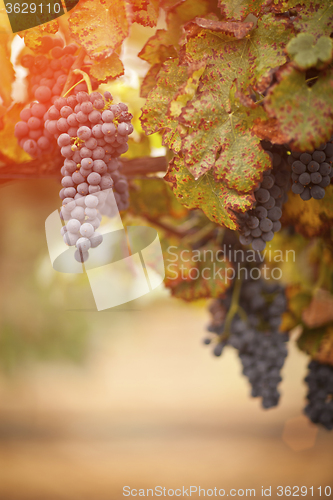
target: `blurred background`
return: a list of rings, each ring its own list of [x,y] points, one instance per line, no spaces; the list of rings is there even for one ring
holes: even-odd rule
[[[48,257],[44,228],[45,218],[58,207],[58,183],[54,180],[15,181],[1,186],[0,193],[0,281],[0,500],[107,500],[123,498],[122,488],[187,487],[237,489],[256,488],[257,496],[261,496],[261,487],[273,486],[272,497],[277,499],[276,486],[314,486],[313,498],[320,498],[318,487],[333,486],[333,434],[309,424],[302,414],[306,389],[303,383],[308,359],[296,349],[294,341],[290,341],[289,356],[283,370],[282,397],[278,409],[263,411],[258,400],[249,399],[249,385],[241,373],[241,367],[234,350],[226,349],[221,358],[213,358],[210,349],[201,344],[209,320],[205,302],[186,304],[170,297],[163,288],[128,304],[97,313],[86,277],[61,274],[53,271]]]

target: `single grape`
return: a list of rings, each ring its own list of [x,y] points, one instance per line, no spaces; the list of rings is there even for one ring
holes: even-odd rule
[[[273,222],[268,218],[267,218],[260,220],[260,224],[259,226],[262,231],[265,232],[271,231],[273,226]]]
[[[321,187],[317,185],[316,185],[311,188],[311,194],[314,199],[319,200],[324,198],[325,194],[325,190]]]
[[[307,165],[311,162],[312,158],[312,155],[308,153],[302,153],[300,156],[300,160],[303,164]]]
[[[264,250],[266,246],[266,242],[265,242],[260,238],[254,238],[252,242],[252,247],[254,251],[258,251],[260,252]]]
[[[311,182],[314,184],[320,184],[320,183],[322,180],[322,176],[319,172],[315,172],[311,174]]]
[[[76,248],[84,252],[89,250],[91,246],[91,244],[90,240],[86,237],[80,237],[76,242]]]
[[[99,201],[97,197],[92,195],[88,195],[85,199],[85,205],[89,208],[94,208],[98,206]]]
[[[74,234],[79,232],[81,226],[81,222],[78,220],[73,218],[67,222],[66,227],[69,232],[74,233]]]
[[[78,130],[77,132],[77,136],[81,139],[85,141],[87,141],[91,136],[92,132],[90,128],[86,126],[81,126]]]
[[[66,146],[70,144],[71,144],[71,138],[68,134],[64,133],[63,133],[58,137],[57,142],[58,146],[61,147]]]
[[[268,190],[261,188],[255,193],[255,196],[256,200],[260,203],[264,203],[268,201],[270,198],[270,194]]]
[[[304,172],[304,173],[300,175],[299,179],[299,183],[303,186],[310,184],[311,181],[311,177],[309,173],[308,172]]]
[[[96,172],[92,172],[87,178],[88,183],[91,185],[97,186],[101,181],[101,175]],[[97,159],[96,161],[98,161]]]
[[[80,230],[80,234],[85,237],[89,238],[93,235],[94,231],[94,229],[91,223],[85,223],[81,225]]]

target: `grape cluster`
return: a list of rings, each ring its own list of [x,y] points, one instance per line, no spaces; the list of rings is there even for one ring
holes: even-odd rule
[[[320,362],[312,360],[308,366],[309,372],[305,380],[308,386],[308,392],[307,397],[308,403],[305,409],[305,413],[312,422],[321,424],[328,430],[333,430],[333,366],[319,363]]]
[[[252,387],[251,397],[262,397],[262,406],[267,409],[278,405],[280,395],[277,388],[282,379],[280,373],[287,355],[287,349],[285,343],[288,339],[288,334],[279,332],[281,317],[287,305],[284,288],[277,284],[270,284],[261,279],[255,280],[248,279],[243,282],[239,298],[239,305],[242,317],[238,312],[232,319],[230,326],[230,332],[225,332],[226,324],[231,304],[232,290],[228,290],[225,297],[219,299],[212,304],[211,311],[213,319],[207,330],[218,335],[218,340],[213,351],[214,355],[220,356],[225,346],[230,345],[238,351],[243,368],[243,373],[248,379]],[[205,344],[210,344],[213,339],[209,337],[203,340]],[[242,316],[246,315],[246,320]]]
[[[330,141],[311,152],[305,152],[301,153],[292,151],[288,161],[291,164],[292,172],[291,176],[293,181],[292,188],[293,193],[298,194],[305,202],[313,198],[319,200],[325,197],[325,188],[330,185],[333,174],[332,161],[333,163],[333,136]]]
[[[266,243],[272,240],[275,232],[279,231],[281,227],[280,219],[282,215],[282,206],[287,199],[287,192],[289,188],[289,179],[290,175],[287,169],[286,157],[286,153],[285,149],[278,146],[272,146],[270,143],[262,142],[263,147],[271,159],[273,168],[264,172],[263,179],[261,183],[255,188],[254,193],[256,204],[255,208],[248,211],[242,214],[238,214],[238,220],[240,228],[240,241],[242,245],[252,245],[253,250],[258,251],[264,250]]]
[[[45,129],[44,124],[47,118],[47,110],[51,107],[61,94],[67,79],[71,67],[76,60],[78,48],[77,44],[71,44],[65,47],[62,40],[56,37],[44,36],[41,41],[41,54],[36,55],[26,54],[21,59],[21,64],[29,70],[28,86],[30,95],[33,100],[28,107],[22,110],[20,114],[20,120],[15,127],[15,135],[18,140],[21,147],[31,156],[37,157],[46,151],[51,153],[55,146],[55,142],[52,135]],[[78,84],[73,90],[74,94],[88,89],[85,82]],[[93,87],[98,86],[98,82],[93,82]],[[81,77],[77,76],[76,81]]]
[[[71,246],[76,244],[77,250],[74,257],[80,262],[86,262],[89,248],[96,246],[102,242],[101,235],[94,233],[100,224],[102,214],[111,215],[112,203],[104,191],[114,188],[114,194],[119,210],[127,209],[128,205],[128,184],[126,178],[119,173],[120,163],[117,158],[128,150],[128,136],[134,131],[130,121],[132,117],[124,103],[112,104],[112,97],[109,92],[105,92],[103,97],[99,92],[87,93],[82,91],[73,96],[58,98],[48,111],[48,118],[45,123],[46,130],[56,138],[62,155],[65,159],[61,169],[62,179],[62,188],[59,194],[63,204],[60,214],[64,221],[68,221],[62,230],[65,243]]]

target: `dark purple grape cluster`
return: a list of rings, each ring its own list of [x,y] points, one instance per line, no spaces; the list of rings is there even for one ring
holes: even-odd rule
[[[290,186],[290,174],[287,168],[286,155],[286,151],[284,147],[276,146],[266,142],[262,142],[262,146],[270,157],[272,162],[272,169],[265,171],[262,182],[257,186],[254,192],[256,203],[256,207],[242,214],[237,214],[240,228],[240,241],[242,245],[252,245],[253,250],[257,251],[261,251],[265,249],[266,243],[272,240],[275,232],[279,231],[281,227],[280,219],[282,215],[282,206],[287,199],[287,192]]]
[[[252,387],[251,397],[262,397],[262,406],[267,409],[278,405],[280,395],[277,388],[282,379],[280,373],[287,355],[286,341],[289,339],[288,334],[279,332],[279,327],[281,323],[281,317],[287,306],[284,288],[278,284],[271,284],[261,279],[255,280],[247,279],[242,284],[239,299],[239,305],[242,316],[237,313],[232,319],[230,325],[230,332],[225,332],[228,311],[230,310],[233,290],[229,289],[225,296],[214,302],[211,308],[212,322],[207,331],[218,334],[218,340],[214,348],[213,353],[216,357],[221,355],[225,346],[229,345],[237,349],[243,368],[243,373],[248,379]],[[204,344],[210,344],[213,340],[210,336],[204,339]]]
[[[51,153],[56,145],[52,135],[44,128],[44,124],[47,118],[47,111],[61,95],[68,76],[69,71],[76,59],[78,48],[77,44],[72,44],[65,46],[63,40],[57,37],[44,36],[41,40],[40,54],[36,55],[26,54],[21,58],[21,65],[29,70],[28,83],[29,96],[33,99],[29,106],[20,112],[20,121],[16,124],[14,133],[21,147],[29,154],[35,158],[46,152]],[[72,92],[74,95],[81,91],[86,91],[87,87],[86,83],[82,82],[75,87]],[[98,83],[94,80],[92,88],[98,88]],[[76,76],[74,83],[79,80],[80,76]]]
[[[307,399],[308,403],[304,411],[310,420],[316,424],[320,424],[329,430],[333,430],[333,366],[319,363],[318,361],[312,360],[308,366],[309,372],[305,380],[308,387]]]
[[[63,230],[64,241],[70,246],[77,245],[77,251],[75,257],[79,262],[87,261],[89,248],[93,247],[92,241],[101,242],[99,233],[96,237],[95,231],[99,226],[103,214],[111,216],[114,209],[112,197],[105,196],[103,192],[113,188],[114,195],[119,211],[128,208],[128,184],[126,178],[118,171],[121,165],[117,158],[128,150],[128,137],[133,131],[131,120],[132,116],[124,103],[112,104],[112,95],[105,91],[104,96],[98,92],[88,93],[81,91],[77,95],[66,98],[61,97],[55,101],[48,111],[48,119],[45,123],[45,128],[56,139],[62,155],[65,159],[61,169],[62,179],[62,188],[59,194],[63,204],[61,215],[64,221],[68,221]]]
[[[333,136],[330,141],[311,152],[305,152],[301,153],[292,151],[288,161],[292,168],[292,192],[299,195],[305,202],[313,198],[319,200],[325,197],[325,188],[330,185],[333,174],[333,170],[332,166],[333,160]]]

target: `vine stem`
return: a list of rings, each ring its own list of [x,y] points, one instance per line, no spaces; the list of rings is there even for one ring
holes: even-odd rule
[[[62,96],[67,93],[70,88],[74,85],[75,81],[73,72],[77,69],[81,68],[82,64],[83,64],[86,53],[85,49],[82,46],[79,51],[78,55],[72,66],[70,70],[66,81],[62,92]]]
[[[88,94],[91,94],[92,92],[92,87],[89,75],[85,72],[80,69],[74,69],[73,72],[73,74],[80,74],[82,75],[84,80],[86,83],[88,91]]]

